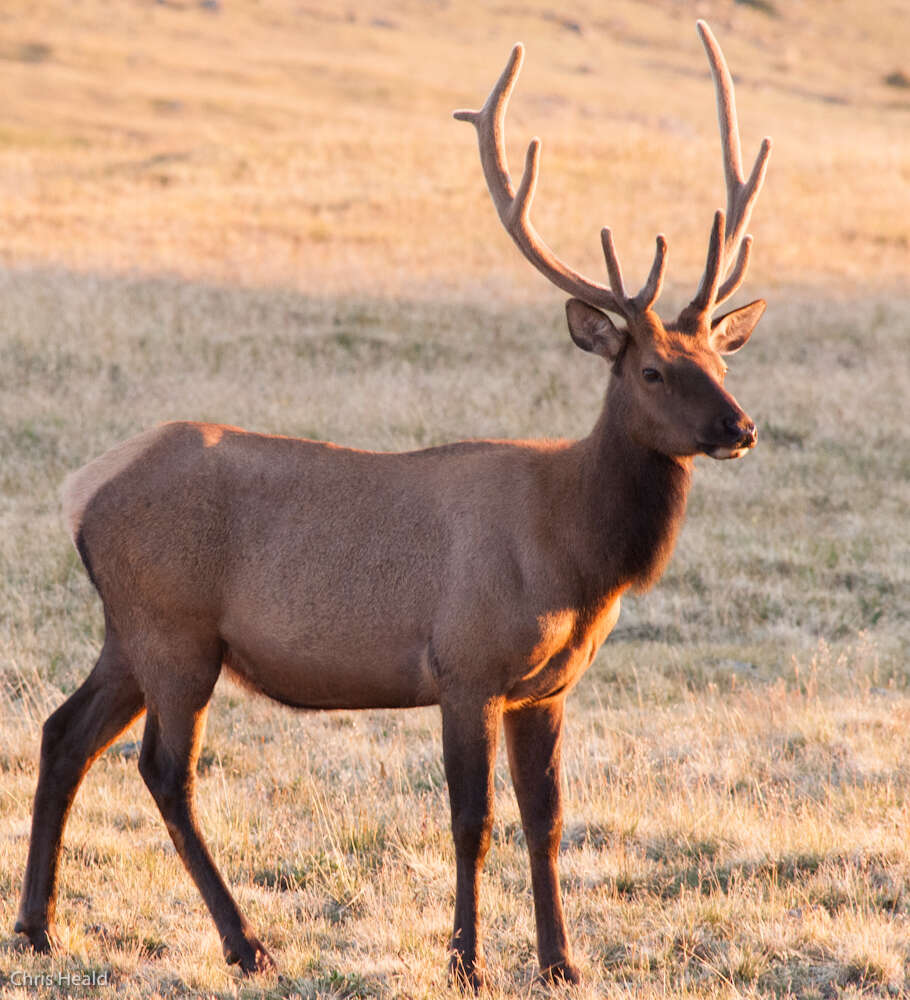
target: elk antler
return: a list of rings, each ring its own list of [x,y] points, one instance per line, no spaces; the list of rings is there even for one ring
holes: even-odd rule
[[[763,182],[772,145],[770,138],[764,137],[748,180],[744,182],[741,151],[732,78],[720,47],[705,21],[698,20],[696,27],[708,57],[715,88],[727,197],[726,216],[720,210],[715,214],[705,271],[695,297],[684,312],[700,315],[709,314],[737,290],[744,279],[751,251],[752,237],[744,234]],[[728,277],[720,284],[730,267],[738,247],[736,263]]]
[[[523,46],[519,43],[514,46],[506,67],[479,111],[460,110],[453,113],[456,119],[471,122],[477,129],[480,157],[487,186],[504,227],[527,259],[556,286],[590,304],[620,314],[627,319],[650,308],[659,295],[665,270],[667,243],[662,235],[657,236],[654,260],[646,283],[638,295],[627,297],[610,229],[602,228],[601,237],[609,280],[609,287],[590,281],[560,260],[537,233],[530,219],[530,208],[537,182],[540,153],[540,140],[534,137],[528,147],[522,179],[516,192],[510,176],[505,152],[504,129],[506,109],[523,61]]]

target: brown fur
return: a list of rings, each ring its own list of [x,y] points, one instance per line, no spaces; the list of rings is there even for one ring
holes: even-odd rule
[[[755,427],[724,388],[721,354],[744,344],[765,306],[759,301],[711,322],[708,307],[690,308],[667,327],[650,308],[662,276],[662,251],[644,293],[633,299],[615,292],[627,325],[619,329],[602,311],[574,298],[566,306],[570,333],[578,346],[605,359],[611,367],[605,405],[589,437],[573,442],[473,441],[404,454],[372,453],[206,424],[172,423],[130,439],[70,477],[64,489],[65,518],[105,608],[106,637],[99,660],[85,683],[45,724],[28,862],[17,926],[41,950],[52,943],[58,866],[66,816],[82,777],[97,755],[144,710],[147,720],[139,766],[177,849],[218,926],[226,958],[248,972],[269,968],[273,962],[237,907],[204,845],[193,805],[194,776],[208,702],[222,667],[271,699],[310,709],[440,706],[457,865],[452,970],[458,982],[476,987],[482,982],[477,906],[478,882],[492,827],[493,763],[501,724],[529,850],[541,969],[547,977],[577,982],[563,919],[556,866],[561,827],[559,760],[564,699],[613,628],[625,590],[651,586],[668,562],[684,514],[695,454],[734,458],[755,445]],[[718,266],[703,298],[714,304]],[[608,267],[618,286],[618,263],[608,253]],[[716,226],[712,254],[717,259],[721,226]]]

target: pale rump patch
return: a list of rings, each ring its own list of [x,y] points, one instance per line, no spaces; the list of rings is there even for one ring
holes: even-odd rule
[[[74,542],[78,536],[84,512],[89,502],[103,484],[111,480],[145,453],[170,425],[165,424],[151,429],[121,443],[68,476],[62,487],[62,506],[64,518]]]

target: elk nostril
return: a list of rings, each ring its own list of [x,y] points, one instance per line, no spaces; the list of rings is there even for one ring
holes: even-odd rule
[[[726,416],[721,421],[723,429],[730,438],[742,444],[753,444],[757,438],[756,428],[753,422],[745,416],[738,418],[736,417]]]

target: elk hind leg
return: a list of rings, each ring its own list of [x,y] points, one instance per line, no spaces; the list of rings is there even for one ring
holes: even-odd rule
[[[195,673],[191,670],[169,676],[173,687],[159,698],[150,699],[139,765],[141,774],[157,805],[181,860],[196,884],[216,925],[227,963],[239,965],[244,973],[262,972],[275,967],[271,956],[253,933],[217,869],[200,831],[194,805],[195,775],[209,698],[221,665],[215,661],[212,669],[206,667]]]
[[[142,712],[144,705],[141,691],[114,638],[109,634],[96,664],[86,681],[46,721],[43,728],[38,782],[34,801],[29,851],[18,917],[14,930],[26,934],[36,951],[48,951],[55,939],[55,913],[60,854],[66,819],[82,779],[93,762],[114,739]]]

